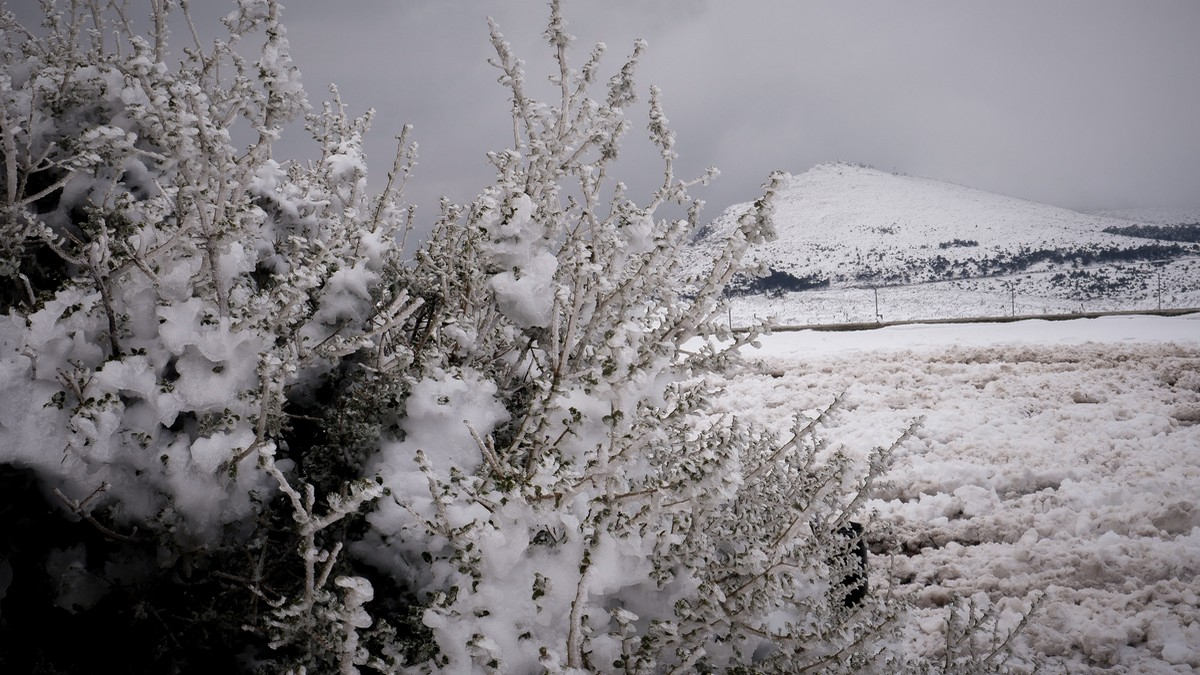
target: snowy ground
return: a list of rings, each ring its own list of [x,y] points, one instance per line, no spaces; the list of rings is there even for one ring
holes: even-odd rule
[[[837,392],[845,392],[845,403],[828,428],[828,439],[862,455],[873,446],[888,444],[913,418],[924,417],[920,432],[897,452],[890,482],[870,505],[892,533],[875,544],[871,584],[913,593],[916,616],[906,637],[909,650],[927,649],[929,636],[944,629],[952,597],[973,598],[1008,626],[1040,598],[1016,647],[1018,671],[1038,660],[1048,672],[1194,672],[1200,661],[1200,314],[1177,318],[1123,317],[1057,322],[1028,321],[1004,325],[907,326],[852,333],[782,333],[765,337],[745,375],[727,383],[720,405],[783,431],[795,413],[826,406]]]

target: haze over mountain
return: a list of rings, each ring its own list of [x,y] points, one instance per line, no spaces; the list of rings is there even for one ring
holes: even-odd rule
[[[1029,311],[1059,311],[1089,303],[1108,309],[1132,309],[1152,298],[1157,302],[1159,271],[1175,304],[1200,302],[1196,260],[1200,247],[1185,235],[1190,230],[1161,227],[1180,224],[1136,219],[1135,214],[1086,214],[931,179],[886,173],[866,166],[824,163],[788,179],[776,197],[776,239],[752,249],[747,260],[766,274],[761,278],[741,277],[734,292],[761,306],[768,298],[774,313],[789,313],[788,305],[812,301],[816,293],[883,287],[940,294],[918,303],[925,308],[916,313],[949,316],[996,314],[1000,296],[1012,313],[1018,291],[1027,301]],[[696,269],[707,264],[750,204],[746,202],[724,211],[697,237],[690,255]],[[947,298],[946,294],[981,293],[991,298],[979,306]],[[929,304],[946,304],[941,314]],[[1171,218],[1187,218],[1187,213],[1177,211]],[[1045,302],[1034,308],[1034,298]]]

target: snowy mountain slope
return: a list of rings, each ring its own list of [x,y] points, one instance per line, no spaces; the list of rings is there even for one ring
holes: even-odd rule
[[[1051,251],[1087,263],[1106,256],[1101,251],[1149,248],[1162,243],[1103,232],[1105,228],[1129,225],[1127,220],[1086,214],[930,179],[895,175],[868,168],[843,164],[821,164],[800,175],[792,176],[776,200],[776,240],[753,249],[750,260],[798,278],[827,281],[834,285],[915,282],[979,276],[1058,263]],[[695,244],[693,261],[700,266],[712,253],[750,204],[735,205],[713,221]]]
[[[864,288],[889,287],[892,303],[887,319],[1009,314],[1018,303],[1028,311],[1062,311],[1086,305],[1086,309],[1147,309],[1157,305],[1159,274],[1174,306],[1185,306],[1200,299],[1200,262],[1180,259],[1200,255],[1200,245],[1105,233],[1106,229],[1130,226],[1130,220],[1082,213],[925,178],[895,175],[854,165],[822,164],[789,179],[776,199],[776,239],[751,250],[747,261],[770,273],[762,279],[744,278],[735,283],[735,312],[744,317],[775,315],[785,324],[874,319],[874,296],[866,302],[841,298],[847,293],[862,295]],[[692,269],[703,269],[750,204],[739,204],[723,212],[700,235],[687,255]],[[1148,262],[1175,259],[1161,270]],[[856,305],[852,313],[838,305]]]

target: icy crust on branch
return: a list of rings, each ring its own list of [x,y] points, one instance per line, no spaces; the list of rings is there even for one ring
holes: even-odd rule
[[[498,195],[493,191],[482,198],[476,206],[485,212],[478,226],[488,236],[485,246],[494,267],[500,269],[488,282],[502,314],[520,328],[544,327],[550,322],[555,298],[554,276],[558,268],[558,259],[550,249],[546,229],[534,219],[535,204],[527,194]],[[503,201],[497,200],[496,196],[504,197]]]
[[[477,471],[482,460],[475,438],[492,432],[499,423],[507,418],[507,412],[496,398],[496,385],[469,368],[455,373],[430,373],[414,384],[408,399],[406,418],[401,424],[401,440],[393,440],[385,443],[370,472],[380,475],[394,491],[404,494],[427,491],[427,486],[416,454],[423,453],[425,463],[432,470],[445,474],[456,472],[467,474]],[[388,519],[376,513],[371,518],[382,526]]]
[[[253,460],[234,464],[233,458],[256,442],[253,417],[263,339],[254,333],[232,329],[229,321],[204,314],[202,304],[196,298],[176,306],[156,306],[152,296],[134,297],[130,306],[117,302],[115,308],[130,317],[131,333],[125,336],[130,355],[109,360],[96,336],[106,330],[98,292],[65,291],[29,318],[8,315],[0,328],[6,348],[0,358],[6,388],[0,412],[0,443],[6,461],[35,468],[45,481],[73,499],[85,499],[103,484],[118,499],[122,521],[159,521],[200,537],[213,536],[223,524],[244,518],[253,510],[252,495],[270,492],[263,476],[253,470]],[[97,507],[108,501],[108,495],[93,502]]]

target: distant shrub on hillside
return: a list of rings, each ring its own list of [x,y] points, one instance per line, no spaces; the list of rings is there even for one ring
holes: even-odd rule
[[[1054,274],[1051,278],[1051,283],[1056,286],[1070,289],[1073,297],[1088,300],[1105,297],[1130,287],[1146,288],[1144,270],[1119,268],[1093,270],[1085,269],[1075,269]]]
[[[1105,228],[1104,233],[1155,240],[1194,243],[1200,243],[1200,223],[1185,223],[1174,225],[1150,225],[1138,224],[1126,226],[1117,226]]]
[[[829,287],[830,281],[813,275],[798,277],[789,273],[772,269],[765,277],[748,277],[744,275],[737,275],[729,285],[729,291],[731,295],[753,295],[757,294],[780,295],[786,292],[793,292],[825,288]]]
[[[1170,260],[1197,253],[1195,246],[1159,243],[1127,248],[1112,246],[1103,247],[1097,246],[1073,248],[1035,249],[1023,246],[1013,251],[985,252],[989,255],[954,258],[938,254],[926,259],[910,259],[896,266],[875,265],[861,262],[850,279],[859,284],[893,285],[917,282],[985,277],[1024,272],[1040,264],[1078,267],[1094,265],[1144,262]],[[954,240],[962,243],[943,242],[938,245],[940,250],[975,245],[972,241]],[[746,293],[764,292],[759,290],[747,290]]]
[[[965,240],[956,238],[949,241],[938,243],[938,249],[946,249],[958,247],[974,247],[979,245],[978,241],[974,240]]]

